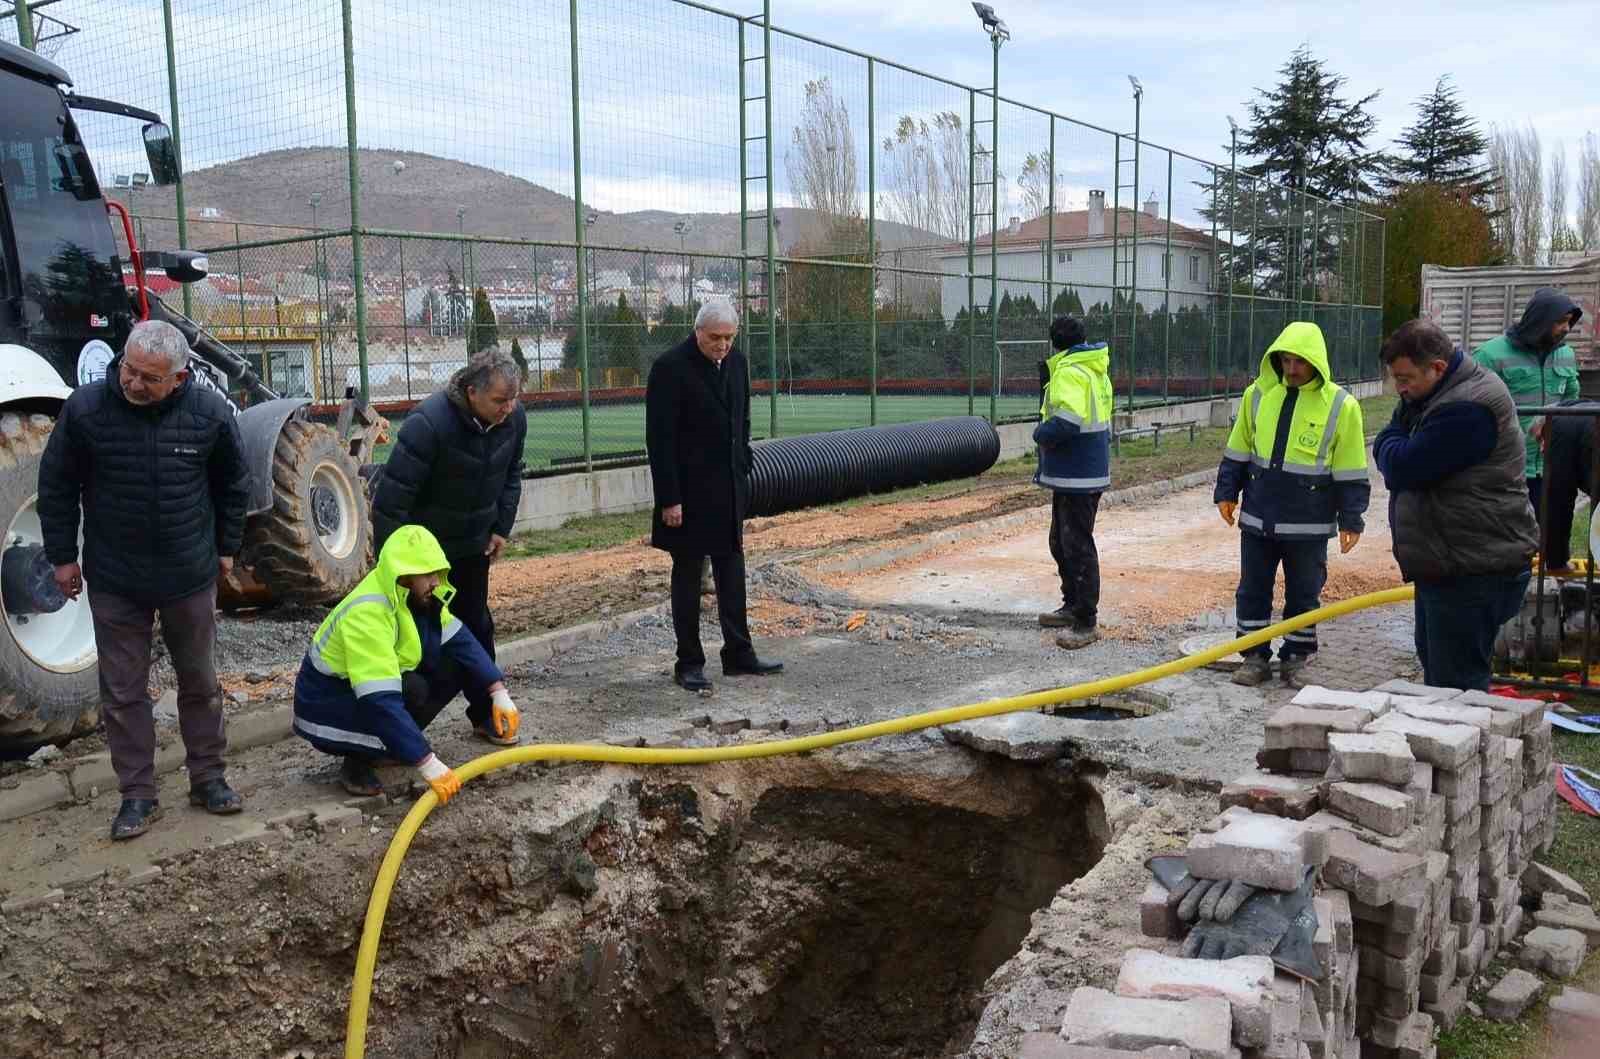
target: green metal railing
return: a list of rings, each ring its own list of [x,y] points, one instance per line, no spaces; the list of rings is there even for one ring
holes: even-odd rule
[[[1271,185],[1239,171],[1143,141],[1139,92],[1127,134],[1000,95],[1001,38],[992,35],[991,84],[977,88],[774,25],[770,0],[751,16],[683,0],[555,0],[503,10],[500,0],[464,0],[445,12],[429,0],[137,0],[112,9],[88,0],[55,0],[51,16],[79,29],[48,44],[82,91],[164,111],[190,173],[186,185],[112,192],[133,202],[141,241],[209,249],[214,279],[183,292],[185,309],[312,396],[336,400],[347,387],[401,405],[430,393],[486,331],[472,310],[478,290],[495,310],[495,338],[518,343],[529,361],[537,465],[585,468],[643,447],[639,389],[651,358],[686,335],[694,304],[712,294],[740,304],[756,396],[767,408],[753,423],[766,436],[982,411],[994,421],[1034,414],[1036,370],[1001,351],[1044,338],[1051,315],[1079,313],[1093,338],[1110,341],[1119,402],[1126,408],[1235,394],[1255,375],[1263,343],[1291,319],[1323,325],[1339,379],[1374,378],[1382,291],[1383,221],[1361,207]],[[132,152],[107,147],[127,132],[88,114],[81,119],[108,189],[114,170],[139,166]],[[697,220],[694,245],[664,232],[645,209]],[[833,197],[814,201],[803,182],[806,163],[823,166]],[[22,4],[1,31],[27,44],[31,23]],[[1142,175],[1165,174],[1153,207],[1139,201]],[[808,158],[802,142],[821,129],[828,149]],[[429,175],[405,188],[394,162]],[[485,199],[455,188],[495,179]],[[1097,213],[1084,188],[1110,192]],[[465,216],[498,217],[469,232]],[[496,212],[496,196],[528,204]],[[296,223],[308,196],[312,224]]]

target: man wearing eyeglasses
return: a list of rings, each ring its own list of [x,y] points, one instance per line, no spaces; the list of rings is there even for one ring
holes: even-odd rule
[[[156,744],[152,704],[148,689],[154,621],[159,613],[163,638],[177,676],[179,725],[186,751],[190,803],[216,814],[239,813],[243,801],[224,779],[225,738],[221,692],[214,664],[216,582],[229,572],[242,543],[248,493],[248,472],[232,411],[217,392],[193,384],[187,367],[191,349],[181,333],[169,323],[148,320],[135,326],[102,380],[78,388],[67,401],[50,436],[40,470],[38,509],[44,543],[60,592],[74,600],[87,586],[94,625],[106,737],[123,800],[110,830],[115,841],[143,834],[160,814],[154,764]],[[78,553],[82,518],[82,561]]]

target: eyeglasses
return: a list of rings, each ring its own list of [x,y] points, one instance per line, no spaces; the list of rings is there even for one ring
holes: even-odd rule
[[[127,381],[140,381],[149,386],[158,386],[180,373],[176,371],[161,375],[153,375],[133,369],[125,361],[120,367],[120,374]]]

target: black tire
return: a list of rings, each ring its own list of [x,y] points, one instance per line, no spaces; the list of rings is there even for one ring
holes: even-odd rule
[[[275,601],[313,603],[337,600],[353,588],[369,569],[372,530],[365,488],[357,465],[328,426],[300,420],[289,420],[279,435],[273,458],[273,507],[247,521],[242,559],[270,591]]]
[[[63,741],[94,729],[99,723],[98,667],[86,596],[54,615],[22,618],[9,615],[0,601],[0,743],[7,750],[24,750],[43,743]],[[43,414],[0,413],[0,533],[12,528],[19,514],[36,501],[40,461],[54,421]],[[26,635],[30,624],[47,621],[53,625],[32,624],[40,633],[51,627],[69,630],[69,636],[60,639],[51,667],[24,647],[17,635]],[[0,546],[12,543],[7,537]]]

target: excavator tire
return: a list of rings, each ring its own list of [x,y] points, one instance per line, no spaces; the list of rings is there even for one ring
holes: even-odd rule
[[[364,485],[357,464],[341,444],[335,432],[324,425],[297,419],[285,423],[276,443],[273,462],[273,506],[268,510],[252,517],[247,522],[241,560],[269,590],[272,600],[295,603],[317,603],[337,600],[354,587],[369,569],[372,529]]]
[[[95,729],[99,721],[98,665],[87,593],[49,613],[11,613],[0,598],[4,629],[0,634],[0,752],[15,753],[49,742],[59,742]],[[0,530],[5,533],[0,545],[13,563],[31,553],[35,563],[45,562],[38,553],[42,542],[36,508],[40,462],[54,422],[48,415],[11,412],[0,413]]]

